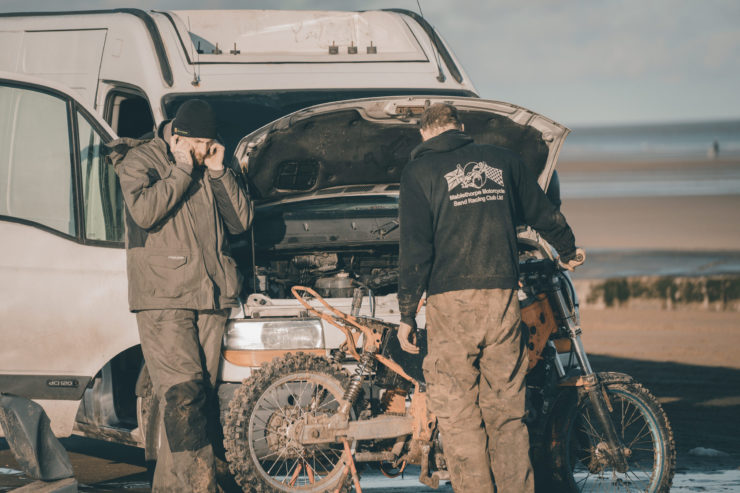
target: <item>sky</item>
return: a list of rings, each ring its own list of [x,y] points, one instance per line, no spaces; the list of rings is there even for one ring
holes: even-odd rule
[[[483,98],[511,102],[528,108],[569,126],[724,120],[740,120],[740,0],[507,0],[481,1],[419,0],[424,15],[451,47]],[[0,0],[0,11],[6,12],[130,7],[165,10],[188,9],[268,9],[359,10],[386,8],[403,8],[418,11],[416,0],[271,0]]]

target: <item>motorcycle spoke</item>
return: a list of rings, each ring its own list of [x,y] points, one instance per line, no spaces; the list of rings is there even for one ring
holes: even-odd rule
[[[624,442],[624,438],[625,440],[624,434],[626,430],[625,421],[625,401],[620,399],[620,405],[621,417],[620,421],[621,427],[621,437]]]
[[[584,478],[580,481],[581,485],[582,486],[578,487],[578,483],[577,481],[576,485],[579,489],[578,490],[579,493],[582,493],[587,483],[588,479],[591,475],[591,473],[587,471],[586,472],[586,477]]]
[[[316,466],[316,459],[315,454],[312,458],[312,464],[313,462],[312,469],[313,471],[317,471]],[[320,477],[318,474],[316,474],[319,478],[320,480]]]
[[[590,429],[590,433],[588,430],[582,428],[582,431],[589,436],[595,439],[596,443],[602,441],[602,434],[597,431],[595,427],[591,421],[590,413],[587,412],[583,414],[584,420]]]
[[[317,410],[322,408],[333,402],[337,402],[338,405],[338,401],[336,401],[336,400],[333,395],[332,395],[330,400],[326,401],[322,403],[318,406]]]
[[[303,387],[300,392],[299,395],[299,405],[303,400],[304,396],[306,389],[307,389],[315,384],[312,383],[307,381],[305,381]]]
[[[287,418],[287,415],[284,408],[279,404],[279,395],[275,395],[276,401],[272,402],[267,398],[267,394],[264,395],[264,400],[265,402],[274,406],[273,411],[279,411],[282,417]],[[277,394],[276,393],[276,389],[271,389],[273,393]],[[265,410],[271,410],[269,409],[265,408],[267,409]]]
[[[290,386],[286,383],[284,386],[292,399],[293,399],[292,407],[295,409],[300,409],[300,405],[299,401],[296,397],[291,386]],[[291,405],[289,401],[288,403],[290,405]]]
[[[626,429],[639,419],[643,417],[642,416],[638,408],[632,406],[632,412],[628,421],[624,426],[624,429]]]
[[[637,471],[633,469],[629,471],[625,474],[629,477],[631,474],[635,479],[636,480],[641,482],[646,480],[648,483],[651,478],[652,474],[648,474],[648,472],[644,470],[640,470],[639,472],[641,472],[644,477],[645,478],[640,478],[639,474],[638,476],[638,471]]]
[[[636,441],[641,438],[647,436],[651,436],[650,431],[648,427],[649,423],[646,421],[638,432],[636,437],[630,442],[630,449],[636,443],[640,443]],[[651,442],[652,444],[652,439]]]
[[[333,465],[334,463],[334,461],[329,457],[325,454],[323,450],[319,449],[319,451],[322,455],[327,461],[328,463]],[[329,449],[330,451],[331,452],[338,453],[333,449]],[[341,458],[341,454],[337,457]]]
[[[276,431],[267,429],[268,428],[263,428],[260,430],[254,430],[256,431],[260,431],[266,433],[266,435],[264,436],[256,438],[255,441],[261,440],[265,440],[269,439],[267,435],[279,435]]]

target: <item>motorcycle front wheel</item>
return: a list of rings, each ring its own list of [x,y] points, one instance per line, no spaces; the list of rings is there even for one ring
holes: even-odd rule
[[[343,444],[335,443],[304,446],[298,441],[298,430],[308,413],[315,419],[331,416],[336,412],[343,397],[348,376],[341,368],[324,358],[301,353],[289,354],[265,365],[242,384],[235,394],[224,426],[226,457],[236,481],[245,491],[270,492],[295,492],[316,493],[346,488],[351,478],[347,476],[343,485]]]
[[[617,435],[623,444],[628,466],[626,471],[620,472],[613,466],[608,454],[606,434],[597,420],[587,395],[575,397],[561,409],[555,421],[551,452],[558,489],[565,492],[630,492],[667,493],[670,489],[675,469],[675,444],[671,427],[659,402],[645,388],[628,378],[611,381],[607,373],[602,380],[612,408],[610,413]]]

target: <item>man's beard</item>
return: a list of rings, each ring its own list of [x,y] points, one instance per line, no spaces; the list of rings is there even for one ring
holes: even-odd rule
[[[199,155],[197,153],[193,152],[192,154],[195,164],[200,165],[204,165],[205,163],[205,159],[206,155],[205,154]]]

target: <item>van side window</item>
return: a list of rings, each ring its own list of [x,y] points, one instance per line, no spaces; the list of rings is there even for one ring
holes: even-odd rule
[[[154,127],[154,122],[152,113],[147,99],[139,95],[127,92],[117,91],[112,91],[107,97],[106,105],[104,115],[106,120],[119,137],[124,137],[139,138],[152,132]]]
[[[118,242],[123,241],[123,203],[120,188],[112,166],[108,164],[104,157],[103,140],[100,135],[82,114],[77,112],[77,121],[79,137],[80,161],[80,173],[84,203],[85,234],[88,239]]]
[[[0,85],[0,215],[32,221],[70,235],[76,235],[72,178],[72,165],[67,103],[64,99],[33,89]]]

